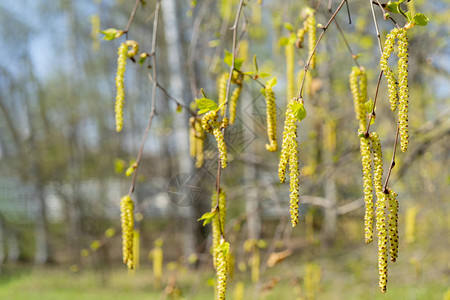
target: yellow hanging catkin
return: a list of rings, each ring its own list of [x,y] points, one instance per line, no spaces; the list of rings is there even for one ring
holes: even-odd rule
[[[378,134],[373,131],[370,135],[372,145],[374,168],[374,185],[377,197],[376,224],[378,235],[378,257],[379,279],[379,284],[380,290],[384,293],[386,292],[387,278],[387,251],[388,243],[387,245],[388,238],[386,214],[386,195],[383,191],[382,182],[383,168],[381,144]]]
[[[205,114],[202,119],[202,128],[207,132],[212,134],[213,132],[213,127],[216,127],[220,124],[217,122],[218,116],[218,112],[214,110]]]
[[[398,66],[399,80],[398,84],[399,104],[399,110],[398,114],[399,122],[399,130],[401,149],[402,152],[406,152],[407,150],[409,136],[408,129],[408,104],[409,100],[408,77],[408,41],[406,29],[403,28],[399,30],[398,36]]]
[[[282,146],[278,170],[279,178],[282,183],[285,181],[285,177],[287,165],[289,164],[290,188],[290,206],[291,222],[293,227],[297,226],[298,220],[299,190],[299,176],[298,153],[297,130],[296,118],[293,112],[293,105],[300,103],[300,99],[294,98],[290,100],[287,106],[286,113],[286,118],[284,128]]]
[[[155,248],[152,250],[150,254],[152,258],[153,263],[153,267],[154,285],[155,289],[159,289],[161,287],[161,283],[163,271],[163,248],[162,250],[163,240],[159,237],[155,242]]]
[[[213,254],[213,258],[214,266],[217,267],[217,253],[215,250],[219,245],[220,242],[221,232],[223,233],[225,230],[226,214],[226,195],[222,188],[219,192],[219,209],[218,214],[215,215],[212,221],[212,245],[211,249]],[[211,208],[212,210],[216,209],[217,203],[217,190],[212,194],[211,203]],[[218,218],[220,214],[220,219]]]
[[[189,121],[190,126],[189,133],[189,134],[190,156],[194,158],[195,156],[196,158],[196,138],[195,121],[195,117],[191,117]]]
[[[276,114],[275,95],[271,86],[266,86],[265,91],[266,106],[267,126],[267,132],[269,143],[265,145],[266,149],[271,152],[276,152],[278,148],[276,133],[277,135],[276,118]]]
[[[140,268],[139,267],[140,249],[140,234],[139,230],[135,229],[133,233],[133,251],[134,265],[134,269]]]
[[[296,124],[296,119],[290,107],[290,102],[286,108],[284,128],[283,134],[282,145],[279,164],[278,169],[278,173],[281,184],[285,182],[285,178],[286,170],[290,153],[293,146],[292,140],[295,138],[297,129]],[[291,102],[295,100],[296,99],[292,99]]]
[[[380,66],[387,80],[388,86],[388,92],[390,101],[390,105],[392,112],[397,108],[398,96],[396,81],[394,74],[391,68],[389,67],[388,62],[389,57],[394,49],[395,40],[398,34],[398,29],[394,28],[386,37],[383,53],[380,59]]]
[[[134,231],[134,203],[129,195],[125,195],[127,196],[122,197],[120,204],[121,210],[121,216],[122,238],[123,262],[127,265],[129,269],[134,269],[133,243]]]
[[[313,53],[316,42],[316,22],[314,12],[314,10],[310,9],[309,10],[309,15],[306,21],[307,22],[308,42],[309,58]],[[311,69],[314,69],[316,64],[316,59],[315,54],[314,54],[311,59],[310,66]]]
[[[124,80],[124,76],[126,68],[126,61],[128,48],[126,43],[122,43],[118,49],[118,64],[116,76],[115,80],[117,92],[116,95],[115,109],[116,131],[119,132],[122,130],[123,124],[123,108],[125,95]]]
[[[394,191],[389,188],[388,191],[389,213],[388,218],[389,216],[389,230],[390,252],[390,261],[395,262],[398,256],[399,235],[398,234],[398,209],[399,203],[398,205],[397,195]]]
[[[364,219],[365,243],[370,243],[373,239],[373,221],[374,212],[373,193],[372,172],[371,162],[372,164],[370,149],[370,141],[368,137],[363,136],[363,132],[360,130],[360,150],[362,159],[363,175],[364,196],[365,208],[365,214]]]
[[[98,38],[100,30],[100,18],[98,14],[93,14],[90,19],[91,23],[91,34],[92,44],[92,48],[94,51],[98,51],[100,48],[100,42]]]
[[[230,98],[229,109],[230,107],[230,123],[233,125],[236,117],[236,113],[237,101],[240,95],[242,88],[242,84],[238,84],[238,86],[234,89]]]
[[[203,166],[204,160],[204,142],[206,138],[206,135],[202,127],[200,122],[197,120],[194,124],[195,130],[195,140],[196,146],[195,144],[196,158],[196,165],[195,163],[196,168],[200,168]]]
[[[219,77],[217,82],[218,94],[218,102],[220,107],[221,105],[220,113],[223,117],[225,110],[225,105],[222,104],[226,101],[226,95],[227,83],[229,75],[228,73],[224,72]]]
[[[416,218],[419,211],[419,208],[416,206],[412,206],[414,207],[410,207],[406,210],[405,223],[405,240],[406,244],[411,244],[415,242],[416,238]]]
[[[350,87],[352,94],[354,102],[354,108],[357,120],[359,120],[359,129],[363,130],[367,127],[367,122],[365,105],[367,94],[367,79],[365,71],[363,67],[359,68],[359,67],[354,66],[350,74],[349,79]]]
[[[227,262],[227,257],[229,250],[230,245],[221,237],[220,244],[216,249],[217,253],[217,276],[216,299],[219,300],[226,300],[227,276],[228,269]]]
[[[286,66],[286,70],[287,88],[286,93],[287,99],[288,101],[294,97],[295,97],[295,77],[294,73],[295,67],[295,49],[294,44],[290,43],[289,43],[285,46]]]
[[[224,170],[227,166],[227,150],[225,142],[223,133],[221,129],[219,128],[215,128],[213,131],[214,136],[217,142],[217,148],[218,148],[221,165],[221,166]]]

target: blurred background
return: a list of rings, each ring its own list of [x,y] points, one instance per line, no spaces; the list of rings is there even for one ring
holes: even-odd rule
[[[236,14],[237,0],[162,1],[156,51],[158,74],[157,113],[145,147],[133,199],[137,202],[136,237],[139,241],[139,268],[129,272],[122,263],[119,202],[132,183],[126,172],[135,161],[149,117],[151,102],[150,62],[141,65],[128,60],[125,79],[126,91],[123,132],[115,133],[114,112],[117,48],[124,38],[106,42],[98,31],[110,28],[124,29],[136,1],[102,0],[54,1],[36,0],[2,0],[0,4],[0,125],[0,299],[213,299],[214,274],[210,252],[210,228],[195,220],[210,209],[217,167],[216,141],[210,137],[205,142],[205,163],[196,169],[188,149],[188,110],[177,111],[175,100],[189,107],[202,88],[210,99],[217,99],[216,78],[229,67],[223,62],[224,50],[231,51],[231,27]],[[246,79],[239,101],[237,122],[226,130],[230,165],[222,173],[222,186],[228,197],[226,232],[231,248],[228,298],[237,299],[450,299],[449,213],[449,80],[450,64],[448,1],[410,1],[404,8],[428,15],[430,24],[410,29],[410,146],[406,154],[399,151],[389,186],[398,192],[400,248],[398,262],[389,264],[388,294],[381,295],[378,288],[377,243],[365,245],[363,228],[362,171],[357,130],[348,76],[354,63],[343,36],[368,72],[368,97],[374,96],[379,69],[379,50],[368,1],[349,1],[350,22],[346,8],[336,18],[341,31],[333,23],[318,48],[317,67],[307,79],[305,101],[308,116],[299,126],[301,208],[299,225],[292,229],[289,218],[289,186],[278,182],[277,169],[279,154],[265,151],[266,135],[265,101],[256,82]],[[277,77],[278,140],[280,145],[286,102],[286,63],[281,38],[290,36],[290,23],[294,32],[303,26],[302,8],[318,6],[317,23],[326,24],[329,18],[328,2],[336,9],[337,1],[246,1],[240,25],[239,57],[245,59],[242,71],[254,71],[252,59],[256,54],[260,71]],[[391,159],[396,127],[395,116],[390,110],[385,79],[381,84],[375,124],[370,127],[381,135],[386,172]],[[141,2],[127,37],[139,42],[141,51],[151,52],[155,0]],[[307,43],[296,50],[296,71],[301,79],[307,54]],[[394,25],[383,20],[381,10],[375,6],[382,38]],[[401,26],[405,22],[397,15],[392,15]]]

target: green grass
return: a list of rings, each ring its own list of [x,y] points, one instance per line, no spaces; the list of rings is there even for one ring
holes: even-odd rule
[[[164,290],[154,290],[152,282],[152,276],[149,268],[142,267],[134,276],[122,268],[116,269],[103,274],[95,271],[84,271],[77,273],[72,273],[68,270],[51,268],[43,268],[24,271],[15,271],[9,276],[0,276],[0,299],[19,300],[106,300],[124,299],[129,300],[140,299],[165,299]],[[331,300],[335,299],[358,300],[380,299],[387,300],[412,300],[416,299],[441,300],[447,289],[448,281],[445,277],[431,278],[426,279],[425,275],[421,279],[411,280],[410,274],[403,276],[394,274],[389,284],[388,291],[385,295],[380,294],[377,287],[376,276],[353,275],[323,261],[322,278],[316,298]],[[296,270],[289,270],[289,264],[284,264],[270,270],[268,276],[263,282],[265,283],[276,277],[280,279],[279,283],[273,288],[261,294],[260,299],[269,300],[296,299],[306,299],[299,296],[304,288],[300,280],[292,280],[300,277],[295,274]],[[214,275],[209,272],[189,271],[185,269],[174,273],[166,274],[165,283],[170,276],[176,275],[178,285],[183,292],[184,299],[191,299],[200,300],[213,299],[213,288],[206,283]],[[254,288],[249,282],[245,282],[246,289],[244,299],[250,299]],[[233,299],[233,289],[238,277],[229,284],[228,299]],[[356,275],[361,271],[357,270]]]

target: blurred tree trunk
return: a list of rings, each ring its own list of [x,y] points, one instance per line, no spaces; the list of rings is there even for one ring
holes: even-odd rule
[[[182,96],[189,95],[183,64],[184,60],[182,48],[183,43],[180,34],[179,28],[180,24],[178,23],[180,16],[186,15],[180,12],[176,0],[165,0],[161,2],[164,26],[164,35],[166,39],[169,75],[169,88],[174,97],[182,101],[189,107],[190,99]],[[179,174],[192,175],[195,171],[193,163],[189,155],[188,142],[188,113],[184,110],[181,115],[176,116],[175,121],[175,139],[174,141],[177,146],[178,151],[177,158],[178,156]],[[196,239],[196,222],[194,216],[194,206],[179,208],[182,218],[184,233],[184,244],[183,251],[186,258],[195,253]],[[188,188],[182,190],[189,193]],[[185,195],[185,197],[190,197],[190,195]]]

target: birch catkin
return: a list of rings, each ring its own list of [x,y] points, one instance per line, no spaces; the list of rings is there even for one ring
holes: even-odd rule
[[[122,43],[118,49],[118,58],[117,62],[118,64],[116,76],[115,80],[117,92],[116,94],[115,111],[116,131],[119,132],[123,129],[123,110],[125,94],[124,81],[124,76],[126,68],[127,49],[128,49],[126,43]]]
[[[227,262],[227,256],[229,252],[229,247],[230,247],[229,243],[222,238],[220,241],[220,245],[216,248],[217,254],[217,277],[216,300],[225,300],[226,295],[227,281],[227,273],[228,269]]]
[[[388,214],[389,219],[388,223],[389,227],[390,255],[390,261],[395,262],[398,256],[399,235],[398,234],[398,207],[399,205],[397,199],[397,194],[393,190],[389,188],[388,191],[389,215]]]
[[[218,94],[218,102],[220,107],[221,105],[220,114],[223,115],[224,115],[224,111],[225,107],[223,104],[226,100],[226,95],[227,83],[229,75],[228,73],[224,72],[219,77],[217,82]]]
[[[272,87],[266,86],[265,90],[266,108],[267,130],[267,135],[270,143],[265,145],[266,149],[271,152],[276,152],[278,148],[276,135],[277,131],[276,122],[276,114],[275,95],[273,91]]]
[[[408,41],[407,36],[406,29],[403,28],[399,30],[398,39],[398,59],[399,57],[398,65],[399,81],[398,85],[399,97],[399,110],[398,114],[399,120],[399,131],[401,144],[401,148],[402,152],[406,152],[407,150],[409,136],[408,129],[408,104],[409,100],[408,77]]]
[[[122,241],[123,257],[123,262],[127,265],[129,269],[134,269],[133,241],[134,233],[134,203],[129,195],[122,197],[120,204],[121,212]]]
[[[363,67],[360,68],[355,66],[353,67],[349,77],[350,88],[351,90],[354,102],[354,108],[357,120],[359,120],[359,129],[364,130],[367,125],[367,120],[365,111],[366,111],[365,107],[365,103],[367,96],[367,79],[365,71]]]
[[[397,108],[398,96],[396,81],[394,74],[391,68],[389,67],[388,62],[389,57],[394,49],[395,40],[398,34],[398,29],[394,28],[386,37],[384,45],[384,50],[382,55],[380,59],[380,66],[387,80],[388,86],[388,90],[391,110],[393,111]]]
[[[374,212],[373,193],[372,172],[371,162],[372,164],[370,149],[370,141],[368,137],[362,136],[363,132],[360,130],[360,150],[362,159],[363,173],[364,198],[365,206],[364,226],[365,236],[365,243],[370,243],[373,239],[373,221]]]
[[[286,66],[287,92],[286,90],[287,99],[288,101],[294,97],[295,95],[295,77],[294,73],[295,67],[295,49],[294,44],[290,43],[289,43],[285,46]]]

